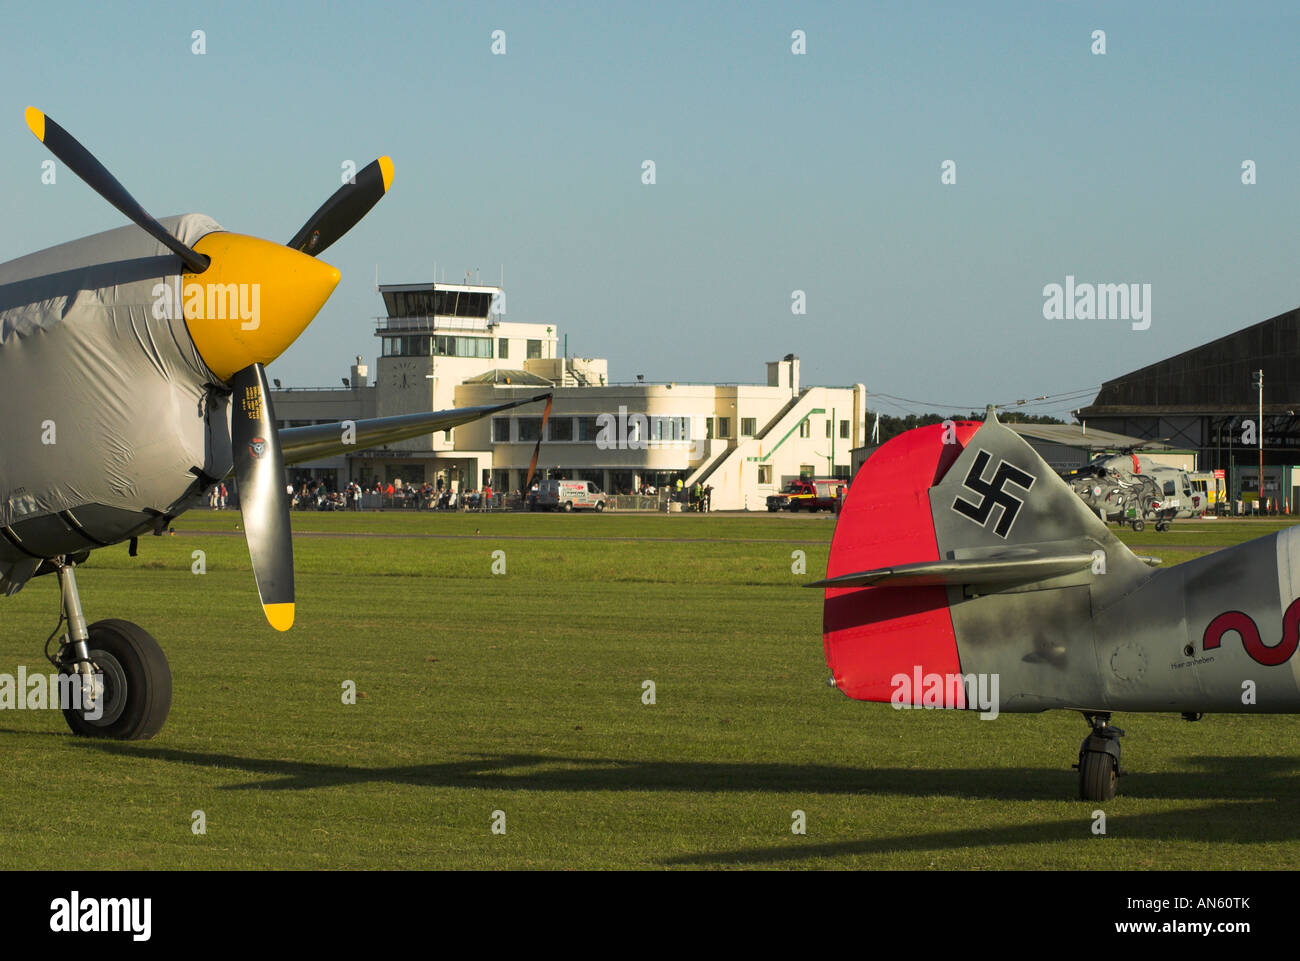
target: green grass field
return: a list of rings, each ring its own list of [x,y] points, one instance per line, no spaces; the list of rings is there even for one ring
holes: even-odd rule
[[[183,516],[173,537],[145,538],[135,559],[122,547],[99,551],[78,575],[89,620],[121,616],[156,635],[171,661],[175,690],[168,724],[152,742],[116,743],[74,738],[56,711],[0,713],[0,742],[7,768],[0,792],[0,866],[7,868],[1006,868],[1300,868],[1300,717],[1212,716],[1195,725],[1165,715],[1120,715],[1126,768],[1103,838],[1092,833],[1094,803],[1076,801],[1075,755],[1087,729],[1079,715],[1058,712],[981,722],[974,713],[913,711],[853,702],[826,686],[820,636],[821,592],[799,587],[823,573],[834,518],[782,516],[295,514],[298,622],[287,635],[270,630],[260,611],[237,512]],[[56,581],[45,576],[5,601],[0,672],[45,671],[39,649],[58,617]],[[1124,537],[1138,550],[1174,563],[1279,528],[1277,523],[1215,521]],[[808,574],[791,573],[794,550],[806,551]],[[806,812],[807,835],[790,831],[795,810]],[[194,811],[205,812],[206,835],[190,830]],[[504,551],[506,574],[493,575],[493,551]],[[195,550],[205,552],[206,574],[191,572]],[[346,680],[356,683],[356,704],[342,703]],[[656,704],[641,703],[646,680],[655,683]],[[505,814],[505,834],[492,833],[494,811]]]

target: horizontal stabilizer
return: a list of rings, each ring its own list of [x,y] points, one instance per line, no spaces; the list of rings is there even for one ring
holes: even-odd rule
[[[979,584],[1021,584],[1055,577],[1089,568],[1095,558],[1089,553],[1000,559],[994,558],[967,560],[942,560],[903,564],[828,578],[804,585],[811,588],[848,588],[874,586],[953,586]]]

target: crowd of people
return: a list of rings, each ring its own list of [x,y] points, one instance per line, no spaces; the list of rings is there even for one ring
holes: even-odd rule
[[[355,481],[349,482],[342,491],[331,490],[323,480],[305,482],[287,487],[292,509],[326,511],[380,509],[451,510],[491,510],[503,507],[505,498],[486,484],[482,490],[453,491],[427,482],[420,485],[406,484],[399,478],[389,482],[376,481],[365,486]],[[218,507],[210,498],[210,506]]]
[[[297,510],[310,510],[331,511],[344,510],[351,507],[352,484],[343,492],[330,490],[322,481],[303,483],[296,488],[291,483],[287,489],[290,499],[291,508]]]
[[[388,482],[376,481],[363,485],[355,481],[350,482],[340,491],[331,489],[325,481],[318,480],[286,485],[292,509],[325,511],[403,509],[451,511],[460,510],[497,510],[522,503],[521,491],[516,490],[512,498],[486,484],[482,489],[452,490],[441,483],[407,484],[398,478]],[[667,496],[682,503],[684,511],[709,512],[713,487],[697,483],[688,489],[679,477],[674,485],[658,486],[646,482],[630,493],[650,497]],[[222,481],[211,488],[207,496],[209,509],[227,510],[231,492]]]
[[[712,487],[698,482],[688,489],[681,478],[677,478],[674,484],[665,485],[661,487],[649,482],[643,483],[634,490],[626,490],[622,493],[650,497],[656,497],[665,494],[684,504],[687,510],[707,513],[711,508]]]

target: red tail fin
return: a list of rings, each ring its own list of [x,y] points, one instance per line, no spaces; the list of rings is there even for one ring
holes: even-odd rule
[[[920,706],[922,690],[910,680],[918,674],[956,675],[962,673],[944,586],[827,588],[824,607],[824,644],[827,663],[840,691],[855,699],[888,702],[895,691],[893,679],[900,674],[910,678],[904,702]],[[928,493],[956,459],[981,424],[963,421],[951,426],[935,425],[912,430],[884,444],[860,469],[845,500],[833,538],[826,576],[831,577],[898,564],[940,560]],[[961,708],[963,703],[949,703],[954,694],[945,684],[942,707]]]

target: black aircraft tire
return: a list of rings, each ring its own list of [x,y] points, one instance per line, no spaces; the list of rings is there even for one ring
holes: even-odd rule
[[[1141,519],[1137,519],[1132,522],[1132,530],[1136,533],[1142,532],[1145,528],[1145,522]]]
[[[121,740],[143,740],[151,738],[161,730],[169,713],[172,690],[172,678],[166,657],[155,639],[138,625],[119,619],[106,619],[91,624],[88,629],[91,660],[104,676],[102,717],[90,721],[81,710],[64,709],[63,714],[71,730],[81,736]]]
[[[1110,754],[1092,751],[1083,753],[1080,764],[1080,799],[1090,801],[1108,801],[1115,798],[1117,778],[1114,761]]]

